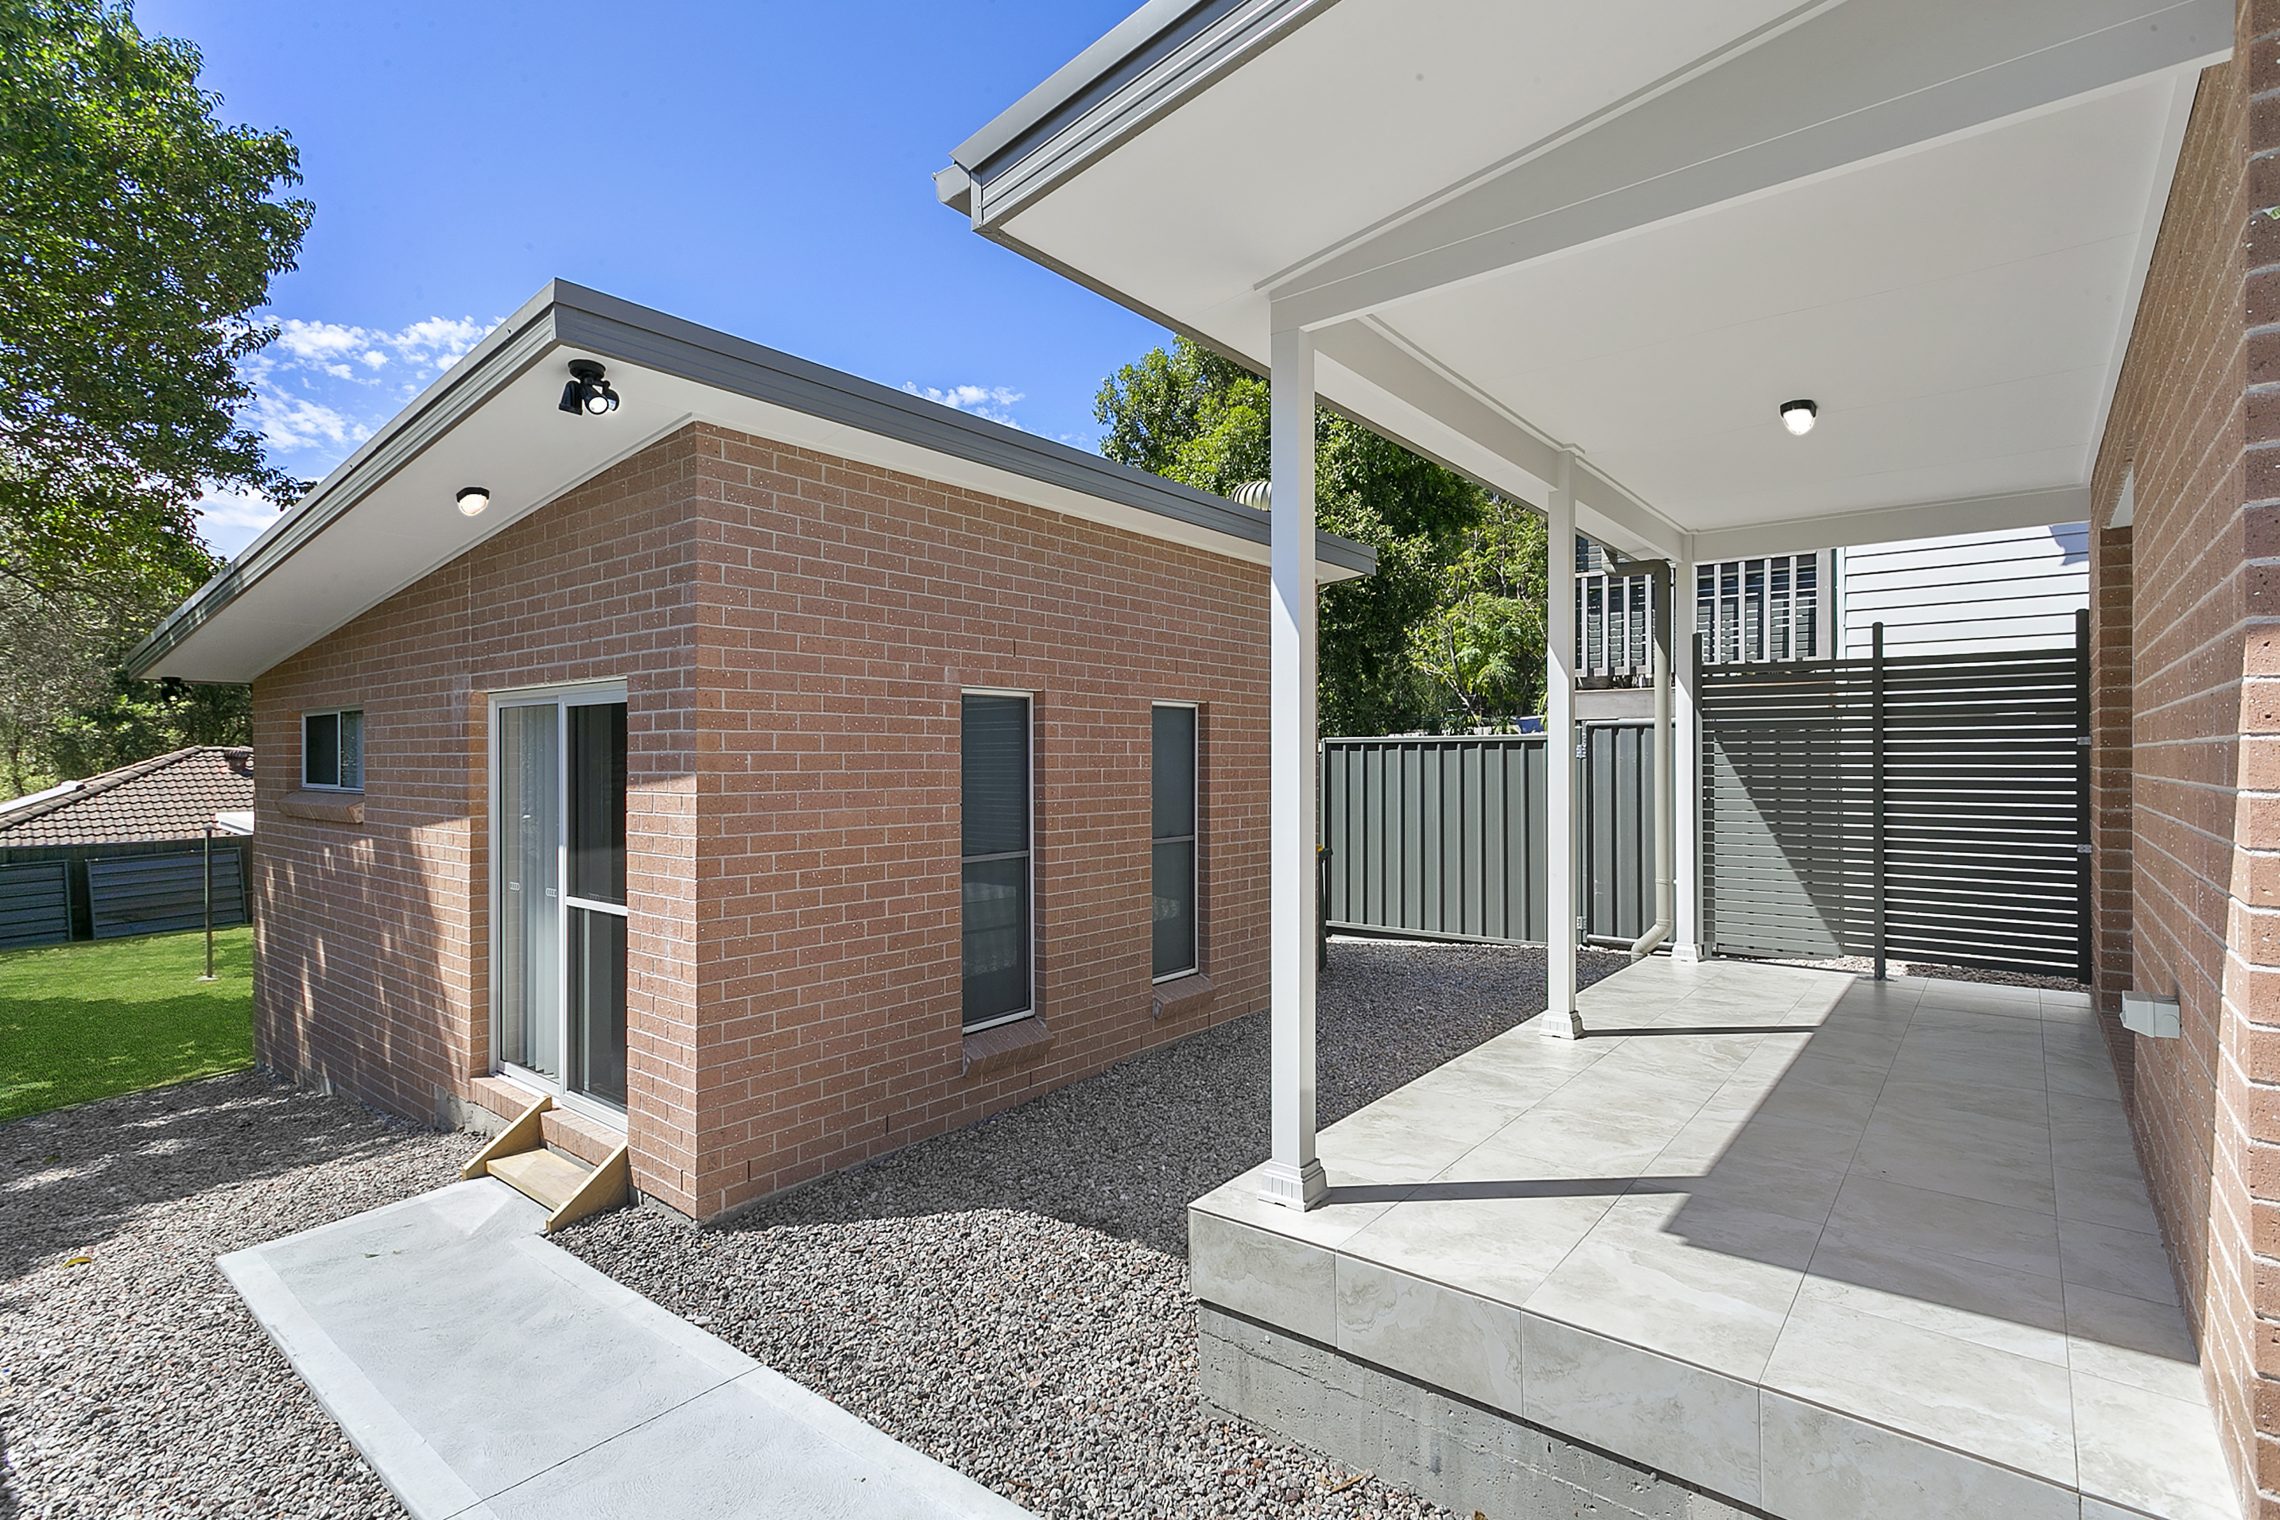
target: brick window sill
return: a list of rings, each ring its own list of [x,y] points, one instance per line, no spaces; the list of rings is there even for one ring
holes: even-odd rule
[[[364,823],[364,799],[361,793],[296,791],[287,794],[280,800],[280,810],[286,817],[359,826]]]
[[[1205,974],[1198,972],[1154,985],[1151,1006],[1151,1017],[1156,1021],[1209,1012],[1215,998],[1215,986]]]
[[[966,1035],[962,1039],[961,1077],[982,1077],[1022,1066],[1042,1057],[1053,1045],[1053,1036],[1040,1016],[1030,1017]]]

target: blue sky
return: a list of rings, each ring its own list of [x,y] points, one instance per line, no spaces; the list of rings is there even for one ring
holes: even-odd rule
[[[1091,400],[1103,376],[1164,338],[1156,327],[980,238],[934,201],[929,177],[959,141],[1114,24],[1137,0],[970,0],[965,4],[502,3],[496,0],[345,5],[327,0],[141,0],[141,26],[197,43],[223,119],[290,132],[317,212],[297,270],[273,285],[273,312],[286,334],[255,362],[262,398],[252,417],[285,468],[315,479],[547,278],[562,276],[895,386],[908,385],[1083,447],[1096,442]],[[205,532],[219,552],[235,553],[274,513],[259,502],[209,501]]]

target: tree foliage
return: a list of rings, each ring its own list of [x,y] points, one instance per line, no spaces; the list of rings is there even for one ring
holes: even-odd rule
[[[1530,513],[1495,501],[1476,484],[1333,412],[1317,410],[1317,525],[1376,549],[1377,574],[1324,588],[1319,625],[1321,726],[1326,733],[1375,734],[1510,717],[1526,707],[1488,711],[1500,701],[1524,701],[1541,689],[1541,677],[1485,687],[1454,685],[1445,667],[1421,659],[1418,633],[1457,591],[1451,570],[1471,555],[1470,586],[1483,593],[1521,585],[1526,572],[1494,573],[1486,558],[1498,552],[1535,553],[1535,659],[1541,665],[1542,531]],[[1269,475],[1268,384],[1239,365],[1181,336],[1168,348],[1155,348],[1105,381],[1096,401],[1103,456],[1222,495]],[[1509,660],[1525,658],[1525,648],[1499,646]],[[1526,525],[1535,523],[1532,552]]]
[[[49,775],[183,741],[229,699],[122,686],[115,668],[125,649],[215,566],[196,536],[193,503],[202,490],[225,486],[287,499],[296,487],[266,462],[259,437],[237,421],[254,394],[239,362],[275,336],[254,314],[267,303],[270,278],[293,267],[312,208],[284,192],[299,181],[296,152],[284,134],[222,124],[198,82],[199,54],[185,42],[143,36],[127,8],[88,0],[0,0],[0,333],[0,682],[0,756],[24,781],[26,764]]]
[[[1463,546],[1441,572],[1441,593],[1434,607],[1410,629],[1409,655],[1416,667],[1447,699],[1465,726],[1488,725],[1540,709],[1545,686],[1547,564],[1545,524],[1541,518],[1504,498],[1492,497],[1487,510],[1465,533]]]

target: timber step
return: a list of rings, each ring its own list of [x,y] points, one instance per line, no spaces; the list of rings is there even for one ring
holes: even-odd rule
[[[630,1190],[628,1150],[624,1137],[554,1108],[551,1099],[541,1095],[462,1168],[463,1179],[492,1175],[548,1209],[544,1230],[549,1233],[588,1215],[626,1204]]]

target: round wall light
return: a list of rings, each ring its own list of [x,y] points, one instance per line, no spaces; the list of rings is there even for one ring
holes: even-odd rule
[[[1801,437],[1811,432],[1816,424],[1818,409],[1816,402],[1809,399],[1785,401],[1778,410],[1783,424],[1790,434]]]
[[[460,488],[456,496],[456,506],[461,515],[472,518],[482,513],[489,506],[490,496],[486,488],[474,486]]]
[[[619,397],[605,377],[605,366],[593,360],[582,359],[569,361],[568,368],[573,379],[566,383],[558,407],[565,413],[601,416],[617,410]]]

